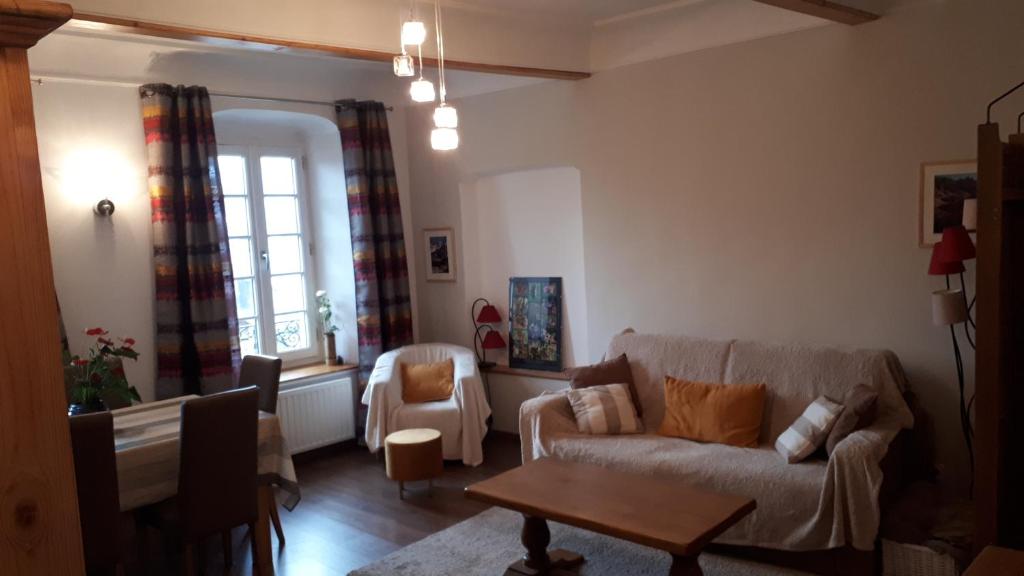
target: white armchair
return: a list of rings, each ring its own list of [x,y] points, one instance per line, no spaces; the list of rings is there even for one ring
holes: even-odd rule
[[[477,466],[483,462],[482,441],[487,429],[486,419],[491,415],[474,353],[467,348],[446,344],[433,343],[408,346],[382,354],[377,360],[361,402],[369,407],[365,438],[371,453],[383,448],[385,438],[389,433],[409,428],[433,428],[442,433],[443,455],[446,460],[462,460],[466,465]],[[400,362],[412,364],[440,362],[448,359],[453,359],[455,387],[453,395],[448,400],[407,405],[403,403]]]

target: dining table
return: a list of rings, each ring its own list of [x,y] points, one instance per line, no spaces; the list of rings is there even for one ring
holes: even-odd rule
[[[112,410],[117,471],[121,511],[128,511],[159,502],[177,494],[179,468],[181,409],[182,404],[199,396],[187,395],[178,397]],[[255,527],[254,561],[261,575],[274,574],[273,557],[270,545],[270,512],[277,504],[274,490],[279,488],[284,498],[282,505],[291,512],[301,497],[293,462],[277,415],[260,411],[258,423],[258,517]]]

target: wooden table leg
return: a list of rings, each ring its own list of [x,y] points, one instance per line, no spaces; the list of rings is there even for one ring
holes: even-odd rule
[[[257,573],[261,576],[273,576],[274,572],[273,559],[273,554],[271,546],[270,522],[270,510],[275,504],[272,486],[260,484],[258,492],[258,516],[254,533],[254,564],[257,568]]]
[[[528,553],[508,568],[505,575],[546,576],[555,576],[575,574],[575,569],[585,560],[581,555],[561,549],[552,551],[549,555],[547,548],[551,540],[549,528],[545,519],[531,516],[524,515],[524,522],[521,534],[521,540]]]
[[[681,556],[672,554],[672,564],[669,572],[669,576],[703,576],[703,572],[699,565],[697,556]]]

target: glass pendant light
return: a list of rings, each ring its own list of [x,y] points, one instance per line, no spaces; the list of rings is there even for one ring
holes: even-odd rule
[[[410,96],[414,102],[432,102],[435,98],[435,91],[433,83],[425,79],[421,76],[419,79],[411,83],[410,88]]]
[[[445,151],[457,149],[459,144],[459,136],[458,131],[453,128],[434,128],[431,133],[431,145],[432,149],[440,151]]]
[[[455,108],[444,103],[435,109],[433,117],[435,127],[440,128],[458,128],[458,116]]]
[[[403,22],[401,33],[401,41],[404,46],[415,45],[420,45],[426,40],[427,31],[423,22],[414,20]]]
[[[415,64],[413,56],[403,52],[403,53],[395,56],[393,60],[393,67],[395,75],[399,77],[411,77],[415,75]]]
[[[440,106],[435,109],[433,118],[435,126],[431,133],[431,146],[434,150],[445,151],[457,149],[459,145],[458,118],[456,108],[446,105],[446,89],[444,63],[444,53],[443,30],[439,0],[435,0],[435,12],[436,34],[438,57],[439,86]]]

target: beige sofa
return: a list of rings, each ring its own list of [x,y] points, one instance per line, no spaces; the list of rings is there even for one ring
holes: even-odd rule
[[[847,351],[732,340],[721,341],[675,336],[624,333],[615,337],[609,345],[607,357],[628,356],[643,409],[644,435],[592,436],[579,433],[565,392],[542,395],[521,405],[520,428],[524,461],[547,457],[584,462],[678,479],[680,483],[754,497],[758,509],[715,541],[719,543],[795,551],[822,550],[848,546],[861,550],[873,550],[880,520],[879,493],[883,478],[880,463],[899,430],[913,426],[913,417],[901,394],[906,380],[896,355],[887,351]],[[705,382],[767,384],[768,390],[759,448],[739,448],[657,436],[656,432],[664,413],[663,379],[667,375]],[[815,458],[791,465],[773,449],[774,441],[816,397],[822,394],[841,400],[847,389],[864,382],[880,392],[876,422],[854,433],[840,443],[829,460]]]

